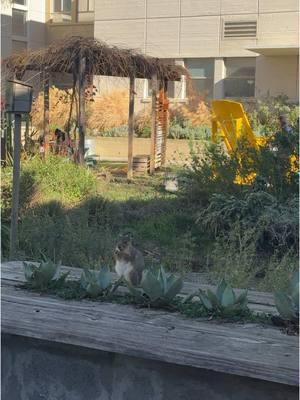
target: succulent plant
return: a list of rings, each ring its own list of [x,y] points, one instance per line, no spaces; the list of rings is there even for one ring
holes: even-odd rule
[[[65,281],[66,277],[68,276],[69,272],[64,273],[59,275],[60,264],[56,264],[50,260],[45,260],[38,265],[31,263],[24,262],[24,273],[26,281],[34,288],[39,289],[44,289],[50,286],[58,286],[62,285]]]
[[[242,314],[248,312],[248,307],[247,290],[237,296],[231,286],[223,278],[218,286],[215,293],[212,290],[208,289],[205,291],[200,289],[198,294],[200,301],[205,309],[212,314],[218,314],[225,317],[231,317],[237,314],[241,315]]]
[[[285,321],[289,321],[294,323],[298,323],[299,319],[299,273],[295,272],[291,280],[288,291],[289,292],[279,291],[274,294],[275,304],[281,318]]]
[[[169,304],[180,291],[183,285],[183,281],[181,277],[178,277],[173,274],[166,273],[163,267],[160,267],[157,272],[149,270],[144,270],[142,279],[141,283],[142,295],[137,289],[131,288],[131,292],[136,296],[142,296],[147,299],[148,299],[150,304],[155,305],[165,305]]]
[[[81,285],[88,295],[92,297],[96,297],[104,293],[110,286],[112,282],[112,275],[108,267],[103,267],[98,271],[86,269],[82,272],[81,279],[80,278]]]

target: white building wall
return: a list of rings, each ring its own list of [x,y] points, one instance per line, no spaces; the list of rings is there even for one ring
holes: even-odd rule
[[[37,0],[27,0],[28,5],[27,10],[28,8],[27,14],[28,28],[28,48],[33,49],[37,49],[45,46],[46,40],[46,29],[45,25],[46,19],[46,6],[45,1]]]
[[[299,97],[299,63],[298,56],[258,56],[256,62],[256,97],[276,96],[284,94],[288,96],[293,101],[297,101]]]
[[[215,58],[214,81],[214,97],[220,99],[223,95],[223,82],[226,73],[223,61],[228,57],[255,57],[259,55],[248,49],[257,47],[282,46],[299,46],[299,0],[147,0],[104,0],[100,2],[96,1],[95,18],[95,37],[104,40],[109,43],[140,50],[152,56],[182,60],[186,58]],[[269,58],[260,56],[257,61],[256,74],[256,95],[258,96],[267,91],[270,84],[269,93],[275,94],[282,91],[294,99],[297,95],[295,90],[297,77],[294,58],[286,57]],[[253,38],[223,38],[223,29],[225,21],[257,21],[257,36]],[[279,84],[275,74],[283,75],[283,66],[288,72]],[[263,79],[266,74],[268,79]]]

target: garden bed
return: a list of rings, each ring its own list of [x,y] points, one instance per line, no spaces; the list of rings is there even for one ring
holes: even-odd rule
[[[187,319],[175,313],[102,302],[65,300],[24,290],[17,286],[24,281],[21,263],[2,263],[2,330],[6,346],[4,354],[3,383],[5,398],[17,399],[17,388],[27,391],[24,398],[33,399],[42,398],[32,394],[32,385],[36,385],[36,393],[44,393],[45,398],[80,399],[83,388],[89,385],[89,399],[172,399],[181,398],[197,399],[206,393],[206,399],[249,399],[255,396],[259,399],[296,399],[298,378],[298,338],[285,335],[277,328],[255,324],[223,323],[205,320]],[[249,300],[253,309],[274,311],[272,294],[249,292]],[[183,293],[187,294],[194,290],[196,283],[185,282]],[[181,380],[182,384],[173,393],[166,388]],[[103,385],[98,382],[92,392],[88,380],[93,385],[97,376]],[[71,269],[71,277],[78,277],[80,269]],[[28,389],[24,382],[25,372],[28,379]],[[69,384],[70,374],[73,380],[72,391]],[[49,371],[41,376],[39,368]],[[87,373],[85,384],[79,384]],[[118,391],[123,384],[124,388],[122,393]],[[38,383],[34,377],[40,374]],[[82,371],[76,367],[82,364]],[[51,378],[58,382],[51,384]],[[77,365],[73,371],[71,365]],[[141,391],[144,386],[145,396]]]

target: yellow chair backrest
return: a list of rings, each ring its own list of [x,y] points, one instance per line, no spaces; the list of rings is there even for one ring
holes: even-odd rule
[[[252,129],[242,104],[241,103],[229,100],[212,100],[212,107],[213,114],[212,125],[212,137],[213,141],[217,141],[217,137],[221,137],[224,141],[229,152],[236,150],[238,140],[244,136],[253,147],[257,147],[258,143],[257,139]]]

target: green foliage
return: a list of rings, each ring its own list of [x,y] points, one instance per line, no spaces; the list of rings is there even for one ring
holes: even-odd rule
[[[203,151],[203,146],[191,144],[191,164],[186,171],[186,174],[189,178],[187,190],[189,192],[193,199],[197,199],[206,205],[211,195],[215,193],[230,193],[234,194],[243,190],[243,187],[235,183],[235,179],[238,171],[239,171],[239,162],[237,157],[231,157],[223,151],[221,145],[212,144],[208,144]]]
[[[7,257],[9,252],[10,236],[10,231],[9,226],[2,221],[1,226],[1,258],[3,258]]]
[[[106,293],[112,282],[112,275],[108,267],[103,267],[98,271],[85,269],[82,273],[80,281],[82,287],[90,297],[94,297],[94,298]]]
[[[246,315],[249,311],[247,305],[248,302],[247,297],[247,291],[245,291],[238,296],[237,297],[235,293],[230,285],[223,279],[222,279],[215,292],[209,289],[205,291],[200,289],[198,295],[202,304],[207,311],[211,314],[215,314],[224,317],[232,317],[236,315]]]
[[[163,267],[159,267],[158,271],[152,271],[148,270],[144,271],[142,281],[141,283],[142,293],[137,289],[133,288],[129,286],[129,289],[133,295],[139,298],[147,299],[147,302],[153,306],[166,305],[170,304],[175,297],[181,290],[183,285],[183,281],[181,277],[177,277],[173,274],[166,273]]]
[[[202,125],[204,126],[195,126],[191,124],[188,120],[179,121],[176,117],[170,121],[169,134],[168,138],[175,139],[201,140],[208,140],[211,136],[211,128],[208,126]]]
[[[278,119],[280,115],[287,115],[289,122],[292,126],[296,127],[297,123],[297,119],[299,115],[299,108],[296,104],[291,104],[287,96],[279,96],[274,98],[272,97],[257,101],[254,106],[249,107],[248,113],[253,130],[259,135],[270,136],[268,135],[273,134],[279,130]]]
[[[96,136],[107,137],[124,137],[128,136],[128,126],[126,125],[121,125],[119,126],[111,127],[111,128],[100,131],[97,131]],[[90,132],[92,136],[94,135],[92,131]]]
[[[31,209],[24,215],[20,231],[20,243],[21,247],[29,257],[35,259],[39,257],[40,251],[49,257],[57,256],[55,258],[61,259],[64,265],[76,266],[87,265],[95,265],[100,262],[106,265],[111,263],[112,247],[116,237],[117,225],[122,223],[122,219],[120,215],[118,206],[113,203],[109,203],[99,196],[88,200],[84,204],[70,209],[59,202],[53,201],[39,205]]]
[[[199,213],[198,221],[212,232],[215,238],[229,233],[235,230],[240,236],[239,243],[246,235],[248,243],[254,244],[255,248],[258,253],[262,253],[283,255],[290,250],[297,251],[299,238],[298,225],[298,203],[296,195],[284,203],[279,202],[274,196],[264,191],[251,191],[240,198],[224,194],[217,194],[213,195],[209,205]],[[238,237],[236,237],[237,244],[238,246]]]
[[[57,156],[52,156],[50,155],[44,160],[37,156],[23,163],[22,172],[30,175],[41,191],[50,198],[59,198],[64,201],[69,201],[71,202],[78,201],[94,192],[96,189],[96,180],[92,172],[85,168],[74,164],[67,159]]]
[[[294,273],[290,283],[288,292],[280,291],[275,292],[274,296],[275,302],[276,307],[279,313],[283,320],[287,320],[298,324],[299,318],[299,273],[298,271]]]
[[[63,285],[69,273],[70,272],[64,273],[59,276],[59,269],[60,265],[55,263],[50,260],[45,260],[47,261],[43,261],[38,265],[34,264],[25,262],[23,263],[24,267],[24,272],[25,278],[28,284],[33,288],[37,289],[44,290],[51,287],[59,287]]]

